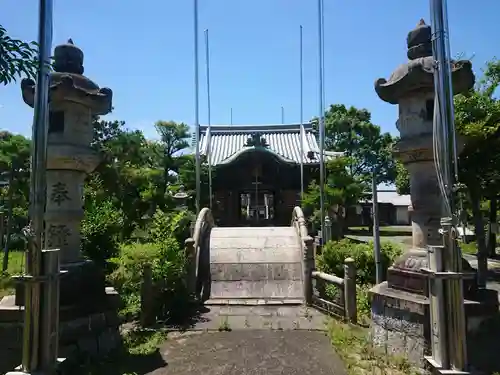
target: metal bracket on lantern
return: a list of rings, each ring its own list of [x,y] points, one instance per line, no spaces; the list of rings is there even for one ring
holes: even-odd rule
[[[448,283],[457,280],[471,279],[475,277],[474,273],[466,272],[459,272],[445,271],[443,259],[444,246],[427,246],[429,268],[421,268],[420,271],[428,276],[431,325],[431,336],[432,356],[424,356],[425,360],[429,363],[438,374],[447,375],[464,375],[470,373],[459,370],[450,369],[450,349],[443,338],[447,335],[447,310],[445,304],[445,296],[444,292]]]

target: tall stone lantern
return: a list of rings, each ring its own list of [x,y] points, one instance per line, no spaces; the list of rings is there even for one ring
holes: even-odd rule
[[[83,207],[83,186],[85,177],[96,168],[100,161],[99,154],[90,147],[93,136],[92,116],[105,115],[112,110],[112,91],[107,88],[101,88],[91,80],[84,76],[83,53],[70,39],[67,43],[57,46],[54,53],[54,70],[51,74],[49,94],[50,102],[47,154],[47,192],[45,222],[45,247],[61,249],[61,267],[66,273],[61,282],[61,304],[84,304],[91,300],[95,302],[95,297],[104,295],[104,281],[103,276],[92,262],[84,259],[81,252],[81,242],[80,227],[84,212]],[[35,89],[35,83],[31,80],[23,80],[21,85],[23,100],[33,108]]]
[[[434,85],[434,60],[432,55],[431,28],[422,19],[415,29],[409,32],[407,39],[407,54],[409,61],[397,67],[388,80],[382,78],[375,81],[375,91],[383,101],[399,106],[399,118],[396,124],[400,134],[400,140],[394,148],[394,154],[402,162],[409,173],[411,202],[409,209],[412,226],[412,248],[404,253],[388,270],[387,281],[375,286],[372,290],[372,318],[373,340],[376,345],[385,346],[389,352],[402,352],[415,362],[420,363],[424,354],[428,354],[430,347],[430,335],[428,285],[427,276],[421,272],[421,268],[427,268],[427,245],[441,245],[440,225],[442,200],[435,171],[433,149]],[[455,94],[467,91],[473,87],[475,79],[470,61],[455,61],[452,66],[453,90]],[[473,299],[477,300],[477,290],[475,280],[464,282],[464,291],[466,299],[466,311],[468,322],[487,312],[469,308]],[[463,260],[463,271],[474,272],[468,262]]]

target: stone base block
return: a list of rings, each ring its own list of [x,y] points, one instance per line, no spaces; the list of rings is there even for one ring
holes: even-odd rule
[[[120,346],[121,342],[119,331],[119,320],[118,315],[119,297],[113,288],[106,288],[103,300],[98,304],[94,304],[85,312],[81,311],[79,306],[61,307],[60,312],[59,339],[59,357],[67,358],[65,368],[81,358],[104,356]],[[14,296],[6,296],[0,302],[0,373],[4,373],[13,369],[20,364],[22,349],[22,336],[24,315],[23,306],[16,306]]]
[[[371,288],[372,302],[372,341],[374,345],[380,347],[388,354],[403,355],[416,365],[425,367],[424,356],[431,355],[429,299],[424,296],[390,288],[386,281]],[[489,290],[477,291],[475,300],[465,300],[465,308],[467,331],[468,335],[474,333],[485,320],[498,313],[498,297],[497,292]]]
[[[62,265],[61,269],[64,273],[62,276],[60,286],[60,302],[61,306],[78,306],[85,310],[97,303],[98,305],[105,297],[105,276],[101,269],[95,265],[91,260],[85,260],[84,261]],[[24,284],[16,284],[16,305],[20,306],[24,305]]]

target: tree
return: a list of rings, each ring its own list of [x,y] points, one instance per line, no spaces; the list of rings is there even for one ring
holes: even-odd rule
[[[0,24],[0,83],[6,85],[16,80],[16,77],[20,77],[24,75],[29,78],[33,78],[36,76],[37,68],[37,43],[34,42],[28,43],[9,37],[5,28]]]
[[[483,272],[479,272],[485,275],[487,264],[486,258],[488,251],[484,231],[484,222],[481,210],[481,201],[485,199],[490,201],[489,249],[491,255],[495,254],[496,239],[491,227],[496,221],[497,202],[500,185],[500,102],[494,95],[500,83],[500,62],[495,59],[486,64],[483,75],[474,89],[464,95],[456,95],[455,100],[455,119],[458,133],[465,138],[465,146],[459,158],[459,180],[466,185],[469,201],[471,207],[478,247],[478,261]]]
[[[396,161],[396,176],[395,181],[396,189],[398,194],[403,195],[410,194],[410,183],[408,170],[406,168],[400,161]]]
[[[8,180],[7,192],[2,192],[1,201],[7,202],[7,218],[5,228],[6,238],[3,244],[4,230],[3,222],[0,225],[0,241],[4,246],[3,271],[7,271],[9,247],[11,236],[14,231],[19,232],[26,223],[27,209],[29,198],[29,171],[30,149],[30,141],[22,135],[17,135],[7,132],[0,132],[0,174]],[[1,220],[3,221],[3,214]]]
[[[348,172],[349,158],[339,158],[329,161],[326,165],[326,182],[324,192],[324,198],[325,212],[332,220],[332,234],[334,239],[338,239],[342,237],[347,209],[352,206],[357,204],[364,195],[368,187],[368,185]],[[320,205],[320,187],[317,182],[313,181],[309,186],[304,195],[303,204],[305,212],[312,224],[317,228],[320,224],[320,218],[321,214]]]
[[[364,181],[368,181],[372,179],[373,172],[375,172],[377,177],[377,183],[392,183],[395,179],[395,164],[391,153],[393,141],[392,136],[388,133],[382,133],[380,127],[371,123],[371,115],[369,111],[365,109],[358,109],[352,106],[348,108],[344,105],[340,104],[330,105],[329,109],[325,114],[325,150],[345,152],[349,159],[349,168],[351,175]],[[315,118],[316,127],[318,122]]]
[[[179,166],[174,157],[177,153],[185,149],[189,146],[188,137],[189,139],[189,126],[183,123],[177,123],[173,121],[158,121],[155,123],[155,127],[160,137],[161,159],[161,164],[163,171],[164,180],[161,189],[162,193],[165,194],[168,184],[170,172],[178,172]]]

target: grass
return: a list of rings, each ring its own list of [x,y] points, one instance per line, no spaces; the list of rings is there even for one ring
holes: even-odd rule
[[[18,275],[23,273],[24,269],[24,252],[20,251],[14,251],[9,253],[9,259],[7,272],[5,273],[0,272],[0,298],[6,295],[12,294],[14,291],[12,282],[10,277],[13,275]],[[3,259],[3,255],[1,258]]]
[[[460,247],[462,251],[462,253],[473,255],[476,255],[477,251],[477,246],[476,242],[470,242],[468,243],[460,242]]]
[[[351,325],[334,320],[331,320],[329,327],[329,334],[332,344],[336,351],[343,361],[349,375],[371,375],[375,374],[380,375],[409,375],[420,374],[421,370],[411,365],[407,359],[400,356],[388,355],[382,352],[373,346],[369,338],[367,329],[357,326]]]

